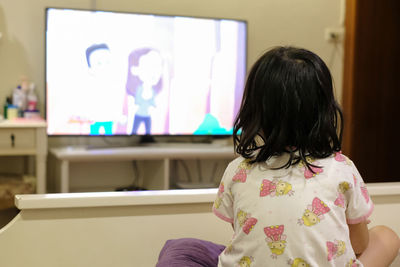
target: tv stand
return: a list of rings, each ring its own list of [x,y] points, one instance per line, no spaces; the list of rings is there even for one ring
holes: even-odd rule
[[[140,139],[139,143],[142,144],[150,143],[154,143],[156,142],[153,136],[149,135],[142,135],[144,136],[140,136]]]
[[[200,159],[215,160],[222,159],[229,160],[235,157],[233,146],[229,145],[215,144],[203,144],[182,143],[181,145],[164,143],[150,143],[149,145],[126,147],[91,149],[87,149],[87,147],[68,147],[54,148],[50,149],[50,153],[60,162],[60,185],[59,192],[64,193],[70,192],[69,180],[70,182],[69,171],[70,164],[76,162],[89,162],[126,161],[130,161],[134,160],[143,161],[146,168],[144,178],[144,187],[151,190],[165,190],[170,189],[172,168],[171,161],[178,160],[195,160]]]

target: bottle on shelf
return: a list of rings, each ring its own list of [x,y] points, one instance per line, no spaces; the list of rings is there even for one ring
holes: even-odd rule
[[[12,105],[16,106],[18,110],[18,114],[20,117],[22,110],[23,112],[25,104],[26,98],[26,97],[23,91],[22,92],[22,88],[19,84],[17,87],[13,89],[12,100]]]
[[[38,98],[35,92],[35,87],[34,83],[30,83],[28,92],[27,97],[27,110],[30,111],[35,111],[37,110],[37,106]]]
[[[26,109],[24,112],[24,118],[31,119],[40,119],[40,113],[38,109],[38,99],[37,95],[35,91],[35,85],[34,83],[30,83],[29,88],[27,94],[27,102]]]
[[[8,114],[8,108],[11,104],[12,106],[12,101],[11,97],[6,97],[6,101],[5,101],[4,105],[3,109],[4,107],[3,114],[4,112],[3,116],[5,120],[6,119],[8,118],[7,112]]]
[[[7,110],[7,118],[8,120],[12,120],[18,118],[18,107],[14,105],[10,104],[12,105],[8,105]]]

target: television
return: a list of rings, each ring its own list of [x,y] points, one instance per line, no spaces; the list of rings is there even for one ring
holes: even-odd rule
[[[45,55],[46,105],[47,132],[49,136],[96,136],[100,135],[117,136],[192,136],[196,135],[227,136],[232,135],[233,123],[240,106],[246,72],[247,40],[247,23],[242,20],[105,11],[52,8],[46,8],[46,16]]]

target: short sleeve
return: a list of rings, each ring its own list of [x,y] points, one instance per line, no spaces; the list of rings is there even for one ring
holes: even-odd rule
[[[362,222],[366,220],[372,213],[374,205],[370,197],[366,186],[360,174],[355,166],[353,162],[349,161],[350,166],[348,175],[352,177],[353,186],[352,190],[348,190],[348,203],[346,211],[347,224],[357,224]]]
[[[233,209],[233,198],[232,193],[230,189],[232,180],[231,173],[230,168],[231,170],[231,163],[225,171],[220,183],[216,199],[213,205],[213,210],[214,214],[226,222],[233,223],[234,214]]]

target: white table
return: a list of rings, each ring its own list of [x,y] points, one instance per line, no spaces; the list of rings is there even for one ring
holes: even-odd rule
[[[50,149],[50,153],[55,156],[56,159],[61,161],[60,186],[60,192],[65,193],[69,192],[69,170],[71,162],[116,161],[145,160],[159,161],[159,166],[155,168],[151,166],[149,171],[148,180],[148,186],[153,189],[169,189],[170,181],[170,160],[179,159],[233,159],[235,156],[234,151],[232,146],[209,144],[157,144],[132,147],[107,148],[99,149],[88,149],[85,147],[68,147],[54,148]],[[158,173],[159,167],[161,167],[162,173]]]
[[[35,156],[36,160],[36,178],[37,184],[36,193],[42,194],[46,192],[46,171],[47,149],[47,136],[46,131],[47,123],[43,120],[14,119],[16,120],[4,120],[0,121],[0,156]]]

